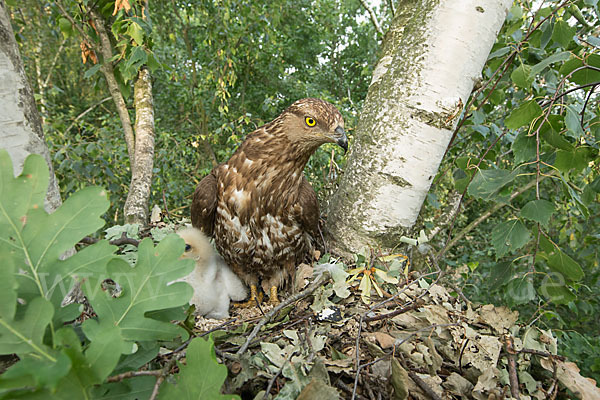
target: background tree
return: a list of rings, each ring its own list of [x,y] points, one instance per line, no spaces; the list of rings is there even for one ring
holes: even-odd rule
[[[512,2],[507,1],[463,2],[459,5],[440,2],[423,3],[419,2],[401,2],[383,42],[381,56],[374,71],[368,94],[361,112],[356,136],[346,172],[331,204],[327,227],[335,249],[346,254],[358,251],[368,245],[390,249],[398,245],[400,237],[408,232],[415,223],[463,107],[478,77]]]
[[[4,1],[0,1],[0,76],[3,76],[0,80],[0,117],[0,148],[6,149],[9,153],[13,162],[15,175],[20,175],[26,157],[30,154],[39,154],[44,157],[50,169],[50,178],[45,199],[45,209],[50,212],[60,206],[61,199],[53,169],[48,148],[44,140],[44,135],[40,119],[31,88],[27,79]]]
[[[123,130],[131,167],[131,181],[123,211],[125,219],[128,223],[146,224],[148,219],[148,203],[152,178],[154,150],[154,115],[151,77],[147,65],[154,70],[158,65],[151,50],[149,35],[152,26],[148,16],[148,1],[137,1],[132,4],[127,0],[112,2],[92,2],[70,3],[56,2],[56,6],[63,19],[58,21],[62,31],[69,35],[73,30],[78,33],[81,41],[80,45],[84,64],[89,58],[95,65],[85,73],[89,76],[101,69],[118,112]],[[133,105],[136,113],[135,126],[132,126],[125,99],[130,93],[130,82],[135,80]],[[106,28],[109,24],[112,35],[116,42],[114,46]],[[119,53],[114,52],[115,47]],[[76,21],[73,14],[80,22]]]

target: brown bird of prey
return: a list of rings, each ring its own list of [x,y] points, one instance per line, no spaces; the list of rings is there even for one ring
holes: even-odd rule
[[[192,225],[214,238],[217,249],[231,268],[250,288],[250,304],[256,300],[259,281],[265,293],[269,292],[271,304],[278,303],[277,290],[293,277],[297,266],[312,249],[312,241],[318,233],[319,205],[314,191],[304,176],[303,170],[311,155],[324,143],[336,143],[346,151],[348,144],[342,116],[335,106],[321,99],[307,98],[296,101],[273,120],[250,133],[228,161],[217,166],[200,182],[195,190],[191,207]]]

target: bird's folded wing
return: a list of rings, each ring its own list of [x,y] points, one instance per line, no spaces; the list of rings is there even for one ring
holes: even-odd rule
[[[217,181],[214,169],[210,174],[203,178],[197,186],[194,193],[191,208],[191,215],[192,225],[200,229],[208,236],[213,236],[214,222],[217,203]]]

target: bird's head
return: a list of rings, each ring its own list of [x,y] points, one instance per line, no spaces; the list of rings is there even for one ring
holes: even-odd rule
[[[181,258],[186,258],[194,260],[198,264],[205,265],[212,256],[214,251],[207,237],[197,228],[188,227],[176,232],[185,242],[185,251]]]
[[[305,98],[295,102],[280,115],[281,121],[285,126],[284,133],[285,131],[290,141],[312,153],[316,148],[325,143],[336,143],[346,152],[348,148],[348,140],[344,128],[344,121],[342,116],[336,107],[329,103],[323,100],[314,98]]]

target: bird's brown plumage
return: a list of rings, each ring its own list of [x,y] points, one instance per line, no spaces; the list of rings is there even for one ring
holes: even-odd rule
[[[334,106],[322,100],[309,98],[296,101],[272,121],[250,133],[228,161],[216,167],[198,185],[194,193],[191,208],[192,224],[214,238],[218,250],[231,267],[248,285],[257,286],[260,279],[264,290],[282,286],[311,247],[311,237],[315,237],[318,228],[319,208],[315,192],[302,174],[308,159],[321,144],[329,142],[337,143],[346,150],[347,144],[342,116]]]

